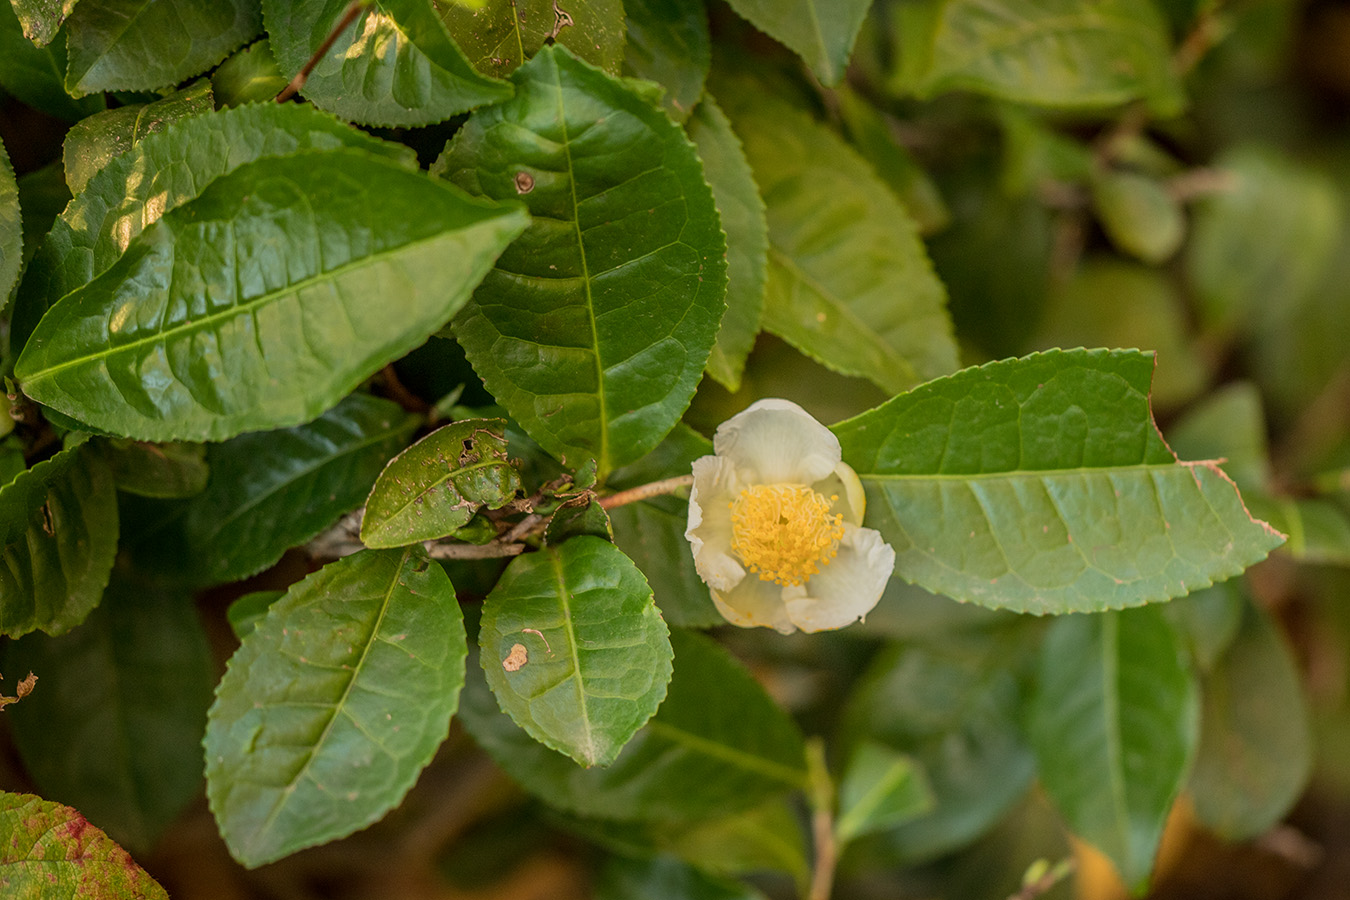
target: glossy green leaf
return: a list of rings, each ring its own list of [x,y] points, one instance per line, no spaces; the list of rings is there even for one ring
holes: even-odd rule
[[[512,96],[510,85],[476,72],[426,0],[376,0],[360,13],[355,21],[342,32],[305,81],[301,94],[313,103],[341,117],[366,124],[412,126],[433,124],[482,105],[500,102]],[[262,5],[272,51],[283,74],[289,77],[300,71],[316,53],[342,18],[349,4],[348,0],[263,0]]]
[[[125,578],[113,578],[103,602],[80,627],[58,638],[34,633],[6,647],[5,671],[40,673],[40,687],[6,713],[25,766],[43,794],[74,805],[119,843],[139,852],[147,852],[201,789],[201,742],[215,674],[211,652],[189,594],[153,588]]]
[[[686,533],[688,515],[687,498],[666,495],[613,508],[609,512],[616,545],[634,562],[647,578],[663,616],[671,625],[686,628],[707,628],[726,623],[713,604],[707,586],[696,572]],[[713,453],[711,442],[687,426],[680,423],[657,448],[641,460],[612,473],[608,484],[615,489],[623,489],[666,478],[688,474],[695,459]]]
[[[477,10],[454,0],[433,0],[433,4],[449,29],[456,43],[462,48],[477,70],[491,76],[505,77],[551,42],[565,47],[578,57],[614,75],[619,74],[625,47],[625,11],[621,0],[591,0],[563,5],[552,0],[486,0]]]
[[[146,104],[134,104],[98,113],[76,123],[67,133],[64,145],[63,160],[69,189],[74,193],[82,192],[91,178],[114,158],[129,150],[149,134],[160,131],[176,120],[214,111],[211,82],[204,79],[161,100]]]
[[[0,299],[7,300],[18,278],[23,258],[24,236],[19,198],[19,187],[4,144],[0,143]]]
[[[1188,785],[1199,821],[1227,840],[1251,840],[1274,826],[1296,801],[1307,783],[1313,757],[1308,708],[1294,656],[1274,623],[1265,612],[1247,600],[1241,628],[1216,667],[1204,677],[1199,748]]]
[[[257,3],[250,0],[104,0],[78,5],[66,23],[69,60],[65,83],[68,91],[75,96],[109,90],[150,90],[172,85],[212,67],[260,32],[262,24]]]
[[[146,567],[202,585],[221,583],[249,576],[274,564],[286,549],[309,540],[362,502],[388,458],[404,446],[419,421],[392,402],[356,393],[310,423],[285,430],[247,434],[210,448],[207,459],[212,477],[206,491],[186,501],[146,503],[140,513],[146,523],[126,541],[136,560]]]
[[[273,99],[285,88],[290,80],[281,72],[271,51],[268,39],[262,39],[234,54],[222,63],[211,75],[211,81],[217,104],[221,108],[238,106],[252,102],[263,102]]]
[[[1093,202],[1102,225],[1114,245],[1123,252],[1151,265],[1159,265],[1171,257],[1180,246],[1185,236],[1185,221],[1180,203],[1158,179],[1139,173],[1120,169],[1096,173],[1091,184]]]
[[[865,742],[856,748],[842,777],[839,788],[839,807],[835,825],[836,838],[843,844],[860,835],[896,826],[925,814],[933,808],[935,801],[920,764],[910,757],[877,743]]]
[[[281,590],[265,590],[248,593],[235,600],[227,609],[227,619],[234,634],[241,641],[251,633],[263,619],[272,605],[287,593]]]
[[[695,634],[677,631],[670,634],[676,665],[666,698],[651,721],[633,738],[610,767],[581,768],[570,758],[540,745],[500,710],[485,680],[475,676],[472,661],[460,719],[477,741],[512,778],[554,807],[584,815],[625,820],[688,822],[745,809],[806,782],[803,741],[794,723],[741,666],[716,644]]]
[[[768,230],[764,207],[742,146],[725,115],[710,95],[705,95],[686,125],[690,137],[697,147],[707,179],[712,189],[723,228],[727,236],[727,306],[707,368],[708,374],[731,392],[738,390],[747,357],[759,332],[764,303],[767,274]]]
[[[152,134],[98,173],[58,219],[25,273],[16,305],[10,346],[17,352],[44,313],[59,298],[107,270],[141,232],[167,212],[197,197],[213,180],[253,161],[315,150],[334,150],[348,147],[385,155],[411,165],[414,158],[406,148],[375,139],[307,105],[257,105],[182,120],[162,133]]]
[[[121,848],[74,809],[27,794],[0,792],[0,888],[6,896],[22,900],[57,897],[76,897],[91,900],[168,900],[168,894]]]
[[[360,534],[361,540],[369,547],[395,547],[448,536],[468,522],[479,508],[498,509],[513,499],[522,487],[519,473],[508,458],[503,430],[503,419],[468,419],[438,428],[392,459],[380,474],[368,497]]]
[[[699,102],[711,63],[711,48],[707,16],[702,0],[626,0],[624,7],[627,29],[627,38],[623,69],[626,74],[658,83],[665,88],[662,103],[675,121],[684,122]]]
[[[503,710],[535,739],[586,766],[610,766],[634,733],[647,722],[665,697],[671,671],[672,652],[667,629],[653,601],[651,591],[640,571],[615,546],[600,538],[580,535],[559,546],[514,558],[483,605],[479,643],[486,679]]]
[[[29,106],[65,120],[73,121],[104,108],[105,102],[101,95],[76,100],[66,93],[64,85],[67,57],[65,41],[60,40],[39,48],[27,38],[11,4],[4,3],[0,5],[0,86]]]
[[[598,873],[594,894],[595,900],[635,900],[639,898],[661,898],[665,900],[764,900],[764,894],[745,885],[705,874],[692,866],[669,857],[649,859],[628,859],[621,857],[611,857]]]
[[[118,519],[114,482],[108,468],[92,447],[83,445],[63,451],[25,471],[0,488],[0,614],[0,633],[14,638],[38,629],[52,635],[61,634],[82,622],[100,600],[109,577],[117,547]]]
[[[56,34],[64,20],[70,15],[78,0],[12,0],[12,7],[22,25],[24,36],[38,46],[46,46]]]
[[[729,0],[729,5],[740,15],[799,55],[825,86],[833,86],[842,78],[863,20],[871,4],[871,0]]]
[[[433,169],[476,195],[524,199],[535,218],[529,229],[504,253],[455,324],[455,334],[488,389],[545,450],[574,464],[595,458],[601,475],[650,451],[677,422],[697,386],[721,320],[726,282],[725,245],[711,191],[704,181],[696,150],[675,124],[620,83],[556,47],[548,47],[512,75],[518,93],[510,102],[477,112],[457,134]]]
[[[353,151],[261,160],[221,177],[189,206],[169,212],[132,242],[127,253],[96,279],[57,302],[38,325],[14,369],[26,395],[97,429],[145,440],[220,440],[243,432],[302,423],[329,408],[370,374],[418,345],[455,313],[500,251],[526,224],[523,212],[475,200],[390,162]]]
[[[1141,98],[1164,116],[1178,113],[1184,102],[1178,75],[1173,66],[1167,25],[1153,3],[1110,0],[1085,5],[1068,0],[919,0],[896,8],[899,65],[891,82],[892,89],[926,98],[952,90],[974,91],[1017,102],[1051,106],[1110,107]]]
[[[104,454],[119,490],[145,497],[168,499],[190,497],[200,493],[206,488],[211,472],[206,461],[207,446],[200,444],[156,444],[118,439],[109,439],[103,445]]]
[[[1135,351],[1054,351],[988,364],[925,385],[835,427],[846,461],[860,474],[867,492],[867,525],[878,528],[897,552],[897,574],[932,591],[990,607],[1044,613],[1109,610],[1171,598],[1225,579],[1265,557],[1284,537],[1248,514],[1235,487],[1213,463],[1179,463],[1153,424],[1148,401],[1152,356]]]
[[[935,276],[912,219],[862,158],[834,133],[805,114],[746,82],[718,93],[741,139],[767,209],[770,245],[764,326],[832,370],[868,378],[893,393],[957,369],[957,357],[942,285]]]
[[[921,767],[935,801],[931,812],[875,836],[886,843],[890,856],[907,864],[930,860],[965,845],[992,827],[1029,789],[1035,770],[1035,760],[1022,735],[1022,690],[1013,668],[1017,660],[1008,639],[993,632],[930,644],[910,643],[894,645],[875,659],[847,705],[844,721],[845,744],[856,748],[873,741],[912,758]]]
[[[374,822],[399,803],[448,732],[464,680],[466,638],[453,587],[443,570],[415,547],[402,550],[364,551],[334,562],[292,587],[269,611],[231,659],[209,715],[205,744],[208,800],[231,854],[246,866],[255,867],[306,847],[345,836]]]
[[[1033,698],[1028,721],[1029,736],[1036,751],[1042,784],[1072,831],[1110,857],[1128,885],[1140,890],[1146,883],[1169,810],[1183,783],[1198,741],[1198,690],[1181,642],[1159,608],[1149,607],[1089,616],[1066,616],[1053,622],[1042,646],[1038,689]]]

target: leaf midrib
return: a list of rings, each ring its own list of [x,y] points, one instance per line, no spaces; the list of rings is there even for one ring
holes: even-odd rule
[[[655,735],[662,736],[674,743],[682,745],[694,752],[732,763],[743,769],[787,784],[795,788],[805,787],[806,773],[788,766],[694,734],[658,719],[653,719],[645,726]]]
[[[892,474],[858,471],[858,476],[862,481],[893,482],[913,482],[938,481],[963,482],[985,480],[1077,476],[1138,472],[1143,473],[1179,471],[1193,471],[1197,468],[1208,468],[1208,461],[1196,462],[1175,461],[1168,463],[1144,463],[1127,465],[1049,469],[1021,469],[983,473],[936,473]]]
[[[574,674],[580,725],[582,725],[584,737],[583,751],[589,765],[593,765],[600,756],[599,749],[596,744],[589,712],[586,702],[586,696],[578,650],[578,642],[572,618],[569,600],[569,591],[563,567],[561,554],[557,552],[550,552],[550,562],[554,572],[557,594],[562,614],[562,627],[565,634]]]
[[[438,478],[422,489],[414,493],[410,499],[386,515],[384,519],[372,528],[372,532],[386,528],[397,518],[401,516],[413,505],[445,483],[460,475],[491,467],[505,466],[509,467],[510,463],[506,460],[497,459],[484,461],[449,471],[443,476]],[[467,499],[456,485],[452,485],[461,502],[453,505],[450,509],[461,509],[466,508],[472,510],[483,505]]]

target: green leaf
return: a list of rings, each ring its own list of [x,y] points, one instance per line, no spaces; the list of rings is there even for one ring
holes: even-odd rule
[[[65,183],[63,167],[58,159],[39,169],[24,174],[17,179],[20,207],[23,214],[23,263],[27,265],[36,252],[46,234],[71,199],[71,195]]]
[[[168,894],[121,848],[74,809],[27,794],[0,792],[0,888],[8,896],[24,900],[51,897],[77,897],[90,900],[168,900]]]
[[[519,474],[508,457],[503,433],[504,419],[468,419],[441,427],[413,444],[388,463],[371,489],[360,530],[361,540],[369,547],[394,547],[446,537],[467,523],[479,508],[498,509],[516,497],[522,487]]]
[[[0,488],[0,628],[0,633],[14,638],[38,629],[52,635],[62,634],[82,622],[99,601],[106,586],[117,548],[118,518],[115,487],[109,469],[92,447],[82,446],[63,451],[25,471]]]
[[[611,857],[601,869],[598,875],[594,894],[595,900],[633,900],[637,898],[662,898],[666,900],[764,900],[764,895],[754,889],[736,882],[710,876],[687,864],[668,857],[641,860]]]
[[[767,274],[768,231],[765,210],[742,146],[725,115],[709,94],[704,96],[685,127],[696,146],[715,199],[722,226],[727,236],[727,306],[707,368],[708,374],[731,392],[738,390],[747,357],[759,332],[764,303]]]
[[[310,423],[285,430],[247,434],[208,449],[211,481],[206,491],[186,501],[144,504],[142,517],[151,524],[128,536],[127,547],[142,565],[166,575],[175,575],[197,585],[217,584],[249,576],[274,564],[286,549],[308,541],[361,503],[386,461],[404,445],[419,421],[391,402],[356,393]]]
[[[384,159],[348,151],[261,160],[219,178],[189,205],[170,212],[140,235],[111,269],[60,300],[39,323],[14,369],[26,395],[97,429],[145,440],[219,440],[247,431],[298,424],[326,410],[375,371],[420,344],[456,312],[496,256],[527,222],[521,211],[475,200]]]
[[[955,370],[957,357],[942,284],[935,277],[913,221],[863,159],[835,134],[805,114],[746,82],[718,94],[740,136],[767,209],[770,246],[764,326],[832,370],[868,378],[892,393]]]
[[[1093,202],[1102,225],[1114,245],[1123,252],[1151,265],[1159,265],[1171,257],[1180,246],[1185,236],[1185,219],[1179,202],[1158,179],[1141,173],[1121,170],[1096,172],[1091,182]]]
[[[877,743],[864,742],[855,749],[841,780],[839,791],[839,808],[834,831],[839,842],[846,843],[860,835],[897,826],[931,811],[935,802],[921,766],[913,758]]]
[[[167,212],[195,198],[215,179],[255,160],[317,150],[332,150],[349,147],[387,156],[412,165],[414,158],[407,148],[372,138],[308,106],[267,104],[181,120],[161,133],[152,134],[99,172],[58,219],[25,273],[15,310],[11,346],[17,353],[47,309],[61,297],[107,270],[141,231]]]
[[[26,768],[43,794],[75,805],[118,842],[138,852],[147,852],[201,788],[201,742],[215,674],[211,651],[189,596],[114,577],[101,604],[80,627],[58,638],[32,634],[6,647],[5,671],[40,673],[40,687],[6,713]]]
[[[1262,491],[1271,478],[1266,419],[1260,392],[1254,384],[1245,381],[1229,383],[1208,394],[1167,430],[1167,441],[1177,454],[1185,458],[1217,460],[1242,491]]]
[[[1152,356],[1134,351],[1052,351],[989,364],[934,381],[835,427],[846,461],[858,472],[867,492],[868,525],[878,528],[897,552],[897,574],[932,591],[993,608],[1050,613],[1121,608],[1174,597],[1228,578],[1264,557],[1284,539],[1266,524],[1250,517],[1233,485],[1213,463],[1179,464],[1152,422],[1148,399]]]
[[[1215,668],[1202,681],[1202,714],[1199,747],[1189,784],[1199,822],[1232,842],[1253,839],[1278,823],[1302,793],[1312,766],[1313,751],[1308,708],[1295,659],[1273,620],[1252,602],[1247,600],[1240,630]]]
[[[205,458],[207,449],[203,444],[153,444],[122,439],[108,439],[103,444],[104,455],[109,465],[118,489],[138,496],[166,499],[191,497],[201,493],[207,486],[210,470]]]
[[[342,837],[374,822],[399,803],[448,732],[464,680],[466,638],[453,587],[443,570],[415,547],[402,550],[364,551],[332,563],[294,586],[269,611],[231,659],[209,714],[205,744],[208,800],[231,854],[247,867],[255,867],[301,849]]]
[[[689,543],[685,535],[688,516],[686,499],[669,496],[661,496],[613,508],[609,512],[615,543],[645,575],[664,618],[672,625],[685,628],[706,628],[725,624],[725,620],[714,606],[707,587],[695,569]],[[684,424],[679,424],[655,450],[639,461],[612,473],[608,484],[615,489],[623,489],[666,478],[690,473],[693,460],[713,453],[711,442]]]
[[[555,47],[548,47],[511,75],[518,92],[510,102],[474,113],[433,169],[473,193],[500,199],[521,197],[535,216],[530,228],[504,253],[455,324],[455,334],[488,389],[546,451],[575,463],[594,457],[601,477],[653,448],[678,420],[696,389],[721,321],[726,280],[725,245],[711,191],[704,180],[696,151],[677,126],[619,82]]]
[[[967,844],[993,826],[1026,793],[1035,772],[1034,758],[1021,733],[1023,694],[1014,670],[1016,646],[1005,637],[991,632],[938,642],[895,644],[876,658],[848,703],[844,720],[845,745],[856,748],[873,741],[912,758],[921,766],[935,801],[932,811],[875,837],[886,842],[895,858],[909,864],[930,860]]]
[[[97,113],[78,122],[66,134],[63,156],[67,184],[74,194],[84,190],[90,179],[114,158],[128,151],[150,133],[159,132],[176,120],[213,111],[214,107],[210,81],[204,79],[161,100],[146,104],[135,104]]]
[[[491,76],[505,77],[551,42],[563,46],[578,57],[613,75],[619,74],[625,48],[625,11],[621,0],[589,0],[583,3],[568,3],[565,7],[553,0],[486,0],[477,10],[453,0],[433,0],[433,5],[446,24],[456,43],[462,48],[477,70]]]
[[[599,538],[607,542],[613,542],[612,526],[608,514],[593,494],[584,494],[561,503],[550,517],[544,535],[546,545],[558,545],[573,537],[586,535]]]
[[[0,142],[0,300],[7,301],[18,278],[23,258],[24,237],[18,184],[4,144]]]
[[[1027,731],[1037,755],[1042,783],[1071,830],[1111,858],[1129,887],[1140,889],[1146,884],[1168,812],[1182,786],[1198,739],[1198,689],[1179,638],[1157,607],[1087,616],[1066,616],[1052,623],[1042,648],[1038,689],[1031,703]]]
[[[1260,496],[1253,496],[1250,502],[1277,527],[1288,533],[1288,540],[1283,549],[1296,560],[1309,563],[1350,566],[1350,496],[1343,495],[1338,499],[1334,497],[1271,498]]]
[[[842,78],[862,23],[871,4],[870,0],[781,0],[729,0],[729,4],[738,14],[799,55],[825,86],[833,86]]]
[[[45,46],[51,41],[66,18],[70,15],[78,0],[12,0],[12,8],[22,25],[24,37],[39,46]]]
[[[151,90],[177,83],[212,67],[260,32],[262,23],[257,4],[248,0],[103,0],[78,6],[66,23],[69,63],[64,85],[75,96],[110,90]]]
[[[926,98],[954,90],[973,91],[1021,103],[1086,108],[1115,106],[1144,98],[1159,115],[1175,115],[1185,105],[1179,78],[1173,66],[1167,25],[1153,3],[1113,0],[1084,4],[1066,0],[918,0],[895,8],[899,63],[890,85],[893,90]]]
[[[67,53],[64,39],[39,48],[26,37],[11,3],[0,3],[0,86],[27,105],[64,120],[73,121],[104,108],[105,102],[103,96],[93,96],[77,101],[67,94],[64,87]]]
[[[502,709],[535,739],[586,766],[608,766],[664,700],[671,671],[671,648],[667,631],[643,574],[616,547],[600,538],[579,535],[560,546],[514,558],[484,603],[479,641],[482,667]]]
[[[1224,582],[1193,592],[1185,597],[1178,598],[1162,607],[1172,626],[1187,641],[1192,656],[1201,672],[1209,672],[1222,657],[1236,636],[1243,621],[1244,599],[1239,588],[1240,578]]]
[[[210,76],[217,104],[222,108],[239,106],[251,102],[263,102],[275,98],[286,86],[289,80],[281,72],[272,53],[268,39],[262,39],[234,54],[223,62]]]
[[[677,631],[670,634],[676,662],[666,698],[651,721],[631,740],[610,767],[581,768],[570,758],[540,745],[500,710],[484,679],[475,678],[472,661],[461,717],[466,729],[512,778],[554,807],[583,815],[632,821],[691,822],[748,808],[787,790],[803,787],[806,778],[802,738],[795,725],[740,664],[716,644],[695,634]]]
[[[287,593],[281,590],[264,590],[249,593],[237,598],[227,609],[227,619],[234,634],[241,642],[251,633],[263,619],[272,605]]]
[[[627,29],[627,41],[623,69],[626,74],[658,83],[666,89],[661,102],[676,122],[684,122],[699,102],[711,63],[711,45],[706,11],[701,0],[626,0],[624,7]]]
[[[301,93],[316,105],[346,119],[371,125],[412,126],[434,124],[476,107],[506,100],[513,92],[508,84],[478,73],[457,46],[427,0],[375,0],[338,37],[306,79]],[[300,71],[323,45],[348,8],[348,0],[263,0],[262,5],[271,47],[282,73],[288,77]]]

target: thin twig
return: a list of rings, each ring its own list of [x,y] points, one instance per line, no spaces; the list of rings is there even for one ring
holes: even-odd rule
[[[598,504],[606,510],[664,494],[668,494],[685,487],[691,486],[694,482],[693,475],[683,475],[645,484],[598,499]]]
[[[830,900],[838,861],[839,849],[835,828],[834,813],[836,800],[834,783],[828,772],[823,741],[816,736],[807,741],[806,750],[808,775],[807,798],[810,809],[814,852],[814,862],[807,900]]]
[[[444,544],[433,541],[426,541],[423,546],[431,558],[444,560],[451,559],[467,560],[474,559],[508,558],[522,554],[528,547],[522,543],[502,543],[495,541],[483,545],[463,544]]]
[[[341,34],[352,24],[368,4],[368,0],[352,0],[335,27],[319,48],[304,66],[275,98],[275,102],[282,103],[299,93],[315,67],[328,52]]]

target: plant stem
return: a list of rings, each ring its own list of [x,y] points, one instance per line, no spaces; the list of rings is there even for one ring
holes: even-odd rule
[[[609,509],[661,495],[668,494],[685,487],[691,486],[694,480],[692,475],[683,475],[645,484],[601,498],[597,502],[604,509]]]
[[[287,101],[301,90],[313,70],[322,58],[326,55],[338,38],[355,20],[363,9],[369,5],[370,0],[352,0],[332,31],[323,43],[302,68],[277,96],[274,102],[281,103]]]
[[[807,799],[812,812],[811,819],[815,861],[807,900],[830,900],[838,857],[839,847],[836,839],[834,823],[835,789],[826,764],[823,741],[817,736],[807,741],[806,750],[808,774]]]

